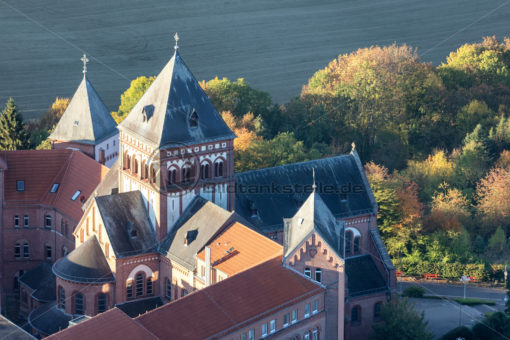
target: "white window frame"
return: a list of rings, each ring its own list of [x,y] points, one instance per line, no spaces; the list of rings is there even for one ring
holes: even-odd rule
[[[318,308],[319,302],[318,300],[314,300],[312,304],[312,314],[314,314],[318,313]]]
[[[253,328],[249,330],[248,333],[248,340],[255,340],[255,329]]]
[[[286,313],[284,316],[283,327],[287,327],[289,325],[290,319],[290,313]],[[288,318],[286,323],[285,321],[286,321],[285,318],[286,317]]]
[[[298,320],[298,310],[296,309],[292,311],[291,316],[291,324],[293,324],[297,322]]]
[[[304,317],[307,318],[310,316],[310,312],[311,308],[310,303],[306,303],[308,304],[305,304],[304,311]]]
[[[276,319],[274,319],[270,321],[270,332],[271,334],[276,332]]]
[[[268,334],[268,326],[267,322],[263,324],[262,323],[261,329],[262,337],[266,337]]]

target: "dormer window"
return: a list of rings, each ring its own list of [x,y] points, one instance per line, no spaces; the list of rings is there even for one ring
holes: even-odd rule
[[[137,230],[131,222],[128,222],[126,227],[127,231],[128,234],[130,238],[135,238],[139,235],[137,235]]]
[[[198,127],[198,115],[196,111],[197,110],[193,110],[189,118],[189,123],[190,127],[194,128]]]
[[[198,234],[198,230],[189,230],[186,234],[184,242],[186,246],[187,245],[188,245],[195,240]]]
[[[256,202],[250,201],[250,207],[249,205],[251,217],[257,217],[258,215],[258,209],[255,203]]]
[[[142,110],[143,122],[147,122],[152,116],[154,111],[154,106],[152,105],[145,105]]]

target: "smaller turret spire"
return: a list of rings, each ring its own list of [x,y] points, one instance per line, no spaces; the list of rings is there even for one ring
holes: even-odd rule
[[[174,48],[176,52],[179,48],[178,44],[179,38],[179,36],[177,32],[176,32],[174,36],[175,41],[175,45]]]
[[[87,54],[83,54],[82,58],[80,59],[83,63],[83,71],[82,71],[85,76],[87,72],[87,64],[89,61],[89,60],[86,55]]]

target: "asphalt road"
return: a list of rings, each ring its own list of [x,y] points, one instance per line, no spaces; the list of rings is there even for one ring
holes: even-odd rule
[[[243,77],[255,87],[270,92],[276,102],[282,103],[299,94],[301,87],[316,70],[322,68],[339,54],[376,44],[406,43],[418,47],[423,59],[435,63],[443,62],[448,53],[464,43],[478,41],[485,35],[510,36],[510,0],[277,0],[191,0],[187,1],[163,0],[84,1],[72,0],[0,0],[0,105],[10,96],[14,97],[26,118],[38,117],[53,101],[56,96],[71,96],[81,80],[81,54],[86,52],[91,60],[89,67],[89,77],[111,111],[117,109],[121,94],[129,85],[129,81],[140,75],[154,75],[161,69],[173,51],[173,33],[178,30],[180,37],[181,54],[199,80],[225,76],[231,79]]]
[[[462,285],[456,285],[440,284],[428,282],[398,282],[398,288],[401,293],[407,286],[419,286],[425,289],[425,295],[435,295],[451,297],[463,297],[464,289]],[[487,288],[479,287],[472,284],[467,284],[466,289],[466,297],[471,298],[476,298],[492,300],[499,304],[503,305],[504,304],[503,300],[506,294],[505,289]]]

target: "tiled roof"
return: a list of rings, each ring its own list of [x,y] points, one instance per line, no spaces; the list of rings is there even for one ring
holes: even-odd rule
[[[8,168],[5,174],[5,200],[9,203],[37,203],[52,206],[79,222],[82,215],[82,198],[87,199],[109,170],[91,158],[78,151],[65,149],[67,150],[34,150],[4,151],[0,152],[0,157],[6,160]],[[16,183],[19,179],[24,181],[25,191],[17,191]],[[59,184],[56,193],[49,192],[54,184]],[[78,190],[82,191],[75,201],[71,199]]]
[[[112,282],[114,281],[114,277],[98,241],[96,236],[94,235],[83,243],[66,256],[57,261],[53,266],[53,272],[59,277],[69,281],[85,283],[95,283]]]
[[[240,223],[236,222],[208,244],[211,250],[211,258],[212,266],[225,273],[231,276],[282,254],[282,246],[275,242]],[[203,250],[196,256],[202,260],[205,260],[205,250]]]
[[[203,289],[192,293],[174,302],[165,305],[136,318],[137,321],[161,339],[203,339],[232,328],[241,327],[250,323],[267,313],[273,313],[277,310],[294,304],[306,298],[322,293],[324,289],[320,285],[290,269],[282,267],[282,257],[278,257]]]
[[[158,296],[154,296],[156,297],[151,297],[147,298],[139,299],[118,304],[115,306],[118,308],[129,316],[133,318],[152,310],[164,304],[162,299]]]
[[[116,257],[123,257],[130,256],[157,251],[158,245],[156,235],[146,210],[144,200],[140,191],[133,191],[124,193],[95,197],[97,206]],[[137,233],[132,237],[131,232]]]
[[[376,203],[357,154],[354,149],[350,154],[321,159],[234,174],[237,188],[235,206],[236,211],[256,227],[266,232],[274,231],[283,229],[283,219],[293,217],[312,191],[313,178],[312,173],[315,168],[317,191],[335,217],[340,218],[376,212]]]
[[[185,144],[197,144],[220,139],[231,139],[236,137],[228,127],[181,58],[178,52],[176,52],[123,122],[119,125],[119,129],[126,131],[151,144],[155,147],[180,145]],[[194,128],[190,123],[190,119],[194,114],[198,117],[198,124]]]
[[[117,126],[109,111],[104,104],[86,76],[85,75],[73,96],[67,108],[50,136],[51,139],[65,141],[73,141],[78,143],[91,144],[95,145],[108,138],[118,133]]]
[[[386,282],[378,269],[371,255],[361,255],[359,256],[351,257],[346,259],[346,265],[345,267],[347,284],[349,296],[357,296],[371,294],[377,292],[383,291],[387,289]]]
[[[343,251],[344,239],[343,241],[344,229],[344,222],[338,220],[333,215],[318,193],[314,191],[307,199],[293,217],[289,219],[285,219],[284,246],[284,257],[289,256],[310,234],[313,231],[317,232],[320,236],[336,254],[342,260],[344,256]]]
[[[159,339],[139,323],[135,321],[123,312],[117,308],[113,308],[88,320],[66,329],[47,338],[52,340],[61,339],[67,339],[71,340],[82,339],[105,340],[146,339]]]
[[[31,312],[28,317],[28,321],[31,327],[32,327],[36,330],[45,334],[52,334],[59,331],[59,330],[64,329],[68,326],[68,322],[72,319],[71,315],[65,313],[63,310],[56,307],[56,302],[54,301],[42,305]]]
[[[32,297],[41,302],[48,302],[56,300],[56,279],[55,275],[52,271],[52,267],[49,263],[43,262],[41,264],[34,268],[27,271],[24,275],[20,277],[19,281],[24,284],[32,290],[33,290]]]

